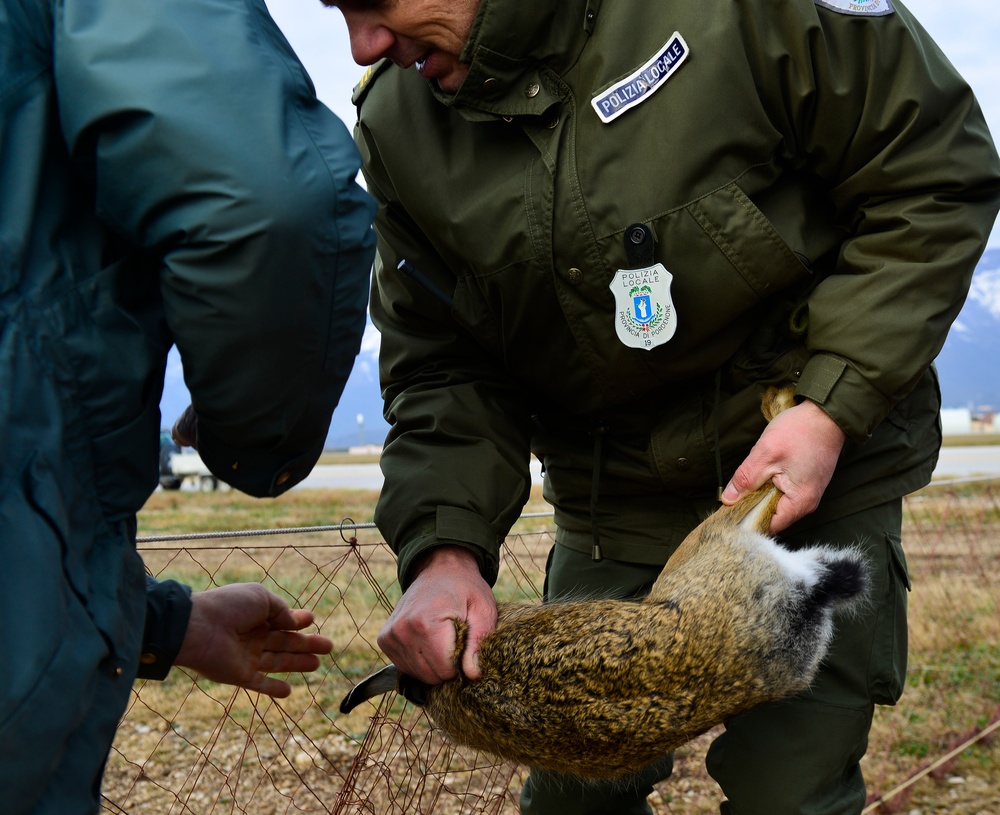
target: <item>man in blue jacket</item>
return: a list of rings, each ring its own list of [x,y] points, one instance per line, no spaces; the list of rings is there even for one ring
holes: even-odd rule
[[[148,582],[135,547],[136,513],[157,484],[158,408],[170,345],[178,345],[192,399],[199,453],[216,475],[253,496],[277,496],[307,475],[322,450],[331,417],[361,342],[374,241],[370,226],[374,206],[355,181],[360,159],[346,128],[316,100],[311,81],[259,0],[0,0],[0,677],[0,781],[6,813],[96,813],[104,761],[135,676],[163,676],[175,660],[216,678],[275,695],[288,694],[287,684],[265,676],[271,671],[312,669],[330,641],[301,633],[312,615],[289,607],[258,585],[240,585],[194,595],[175,583]]]

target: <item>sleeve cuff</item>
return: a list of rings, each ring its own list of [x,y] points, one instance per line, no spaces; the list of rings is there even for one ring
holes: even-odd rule
[[[864,443],[889,412],[893,405],[843,358],[828,354],[816,354],[808,361],[796,386],[796,397],[807,398],[821,407],[844,431],[852,440]]]
[[[143,639],[136,678],[162,680],[167,676],[184,640],[191,612],[191,588],[172,580],[159,581],[147,576],[146,613]]]
[[[438,507],[434,520],[423,524],[419,534],[404,545],[398,551],[398,575],[401,588],[405,591],[413,580],[412,567],[420,555],[440,545],[459,545],[470,551],[476,557],[482,577],[491,587],[496,583],[499,569],[499,556],[502,539],[485,519],[473,512],[453,507]]]

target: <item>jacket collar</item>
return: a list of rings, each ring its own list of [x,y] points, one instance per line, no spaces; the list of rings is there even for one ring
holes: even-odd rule
[[[601,0],[531,0],[531,12],[526,12],[522,0],[481,0],[469,39],[461,55],[462,60],[469,63],[470,71],[461,88],[454,94],[444,93],[433,83],[432,92],[440,102],[453,107],[465,117],[472,120],[505,116],[541,115],[560,100],[556,92],[560,76],[574,64],[588,39],[598,16]]]

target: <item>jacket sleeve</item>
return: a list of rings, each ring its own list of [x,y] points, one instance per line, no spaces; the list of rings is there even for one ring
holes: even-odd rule
[[[797,392],[821,405],[854,440],[865,441],[890,410],[910,392],[939,352],[967,294],[975,265],[986,244],[1000,201],[1000,166],[994,145],[972,91],[909,12],[894,0],[895,13],[876,17],[848,15],[806,2],[783,3],[760,27],[755,73],[770,98],[783,100],[773,111],[775,122],[788,142],[788,151],[825,181],[836,209],[836,217],[846,236],[831,274],[820,281],[808,300],[808,343],[812,356],[802,373]]]
[[[371,301],[371,319],[381,332],[380,373],[387,420],[391,426],[380,461],[385,478],[375,513],[376,524],[398,556],[398,570],[402,587],[409,586],[411,565],[420,554],[443,543],[463,546],[476,555],[483,577],[492,584],[498,574],[500,546],[526,502],[530,486],[530,413],[521,387],[504,370],[502,363],[476,339],[476,327],[459,325],[445,301],[454,294],[455,276],[404,212],[395,204],[390,182],[382,173],[376,146],[359,123],[356,133],[365,161],[368,188],[381,204],[376,219],[379,243]],[[396,268],[404,258],[419,271],[419,281]]]
[[[161,680],[166,677],[183,643],[191,613],[191,589],[173,580],[159,581],[147,575],[146,582],[146,616],[137,678]]]
[[[746,24],[758,47],[748,50],[755,78],[797,171],[813,172],[823,180],[834,206],[833,216],[845,236],[831,272],[820,281],[808,298],[808,344],[811,355],[796,390],[823,407],[851,438],[864,442],[894,406],[910,392],[938,354],[967,294],[976,262],[985,247],[1000,201],[1000,163],[982,114],[970,88],[908,11],[894,0],[892,13],[882,16],[860,16],[838,12],[816,4],[793,0],[751,11]]]
[[[307,475],[322,450],[330,419],[361,343],[374,242],[371,224],[375,205],[355,181],[361,159],[346,127],[317,100],[309,78],[259,0],[67,0],[59,5],[56,36],[56,71],[61,123],[74,161],[95,188],[97,212],[113,231],[157,262],[166,319],[182,359],[186,379],[199,420],[198,450],[213,473],[252,495],[277,495]]]

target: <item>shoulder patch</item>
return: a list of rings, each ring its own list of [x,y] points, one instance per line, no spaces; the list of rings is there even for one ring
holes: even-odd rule
[[[863,16],[884,16],[894,13],[894,9],[890,0],[815,0],[816,5],[844,14]]]
[[[352,95],[352,102],[355,106],[359,106],[377,77],[385,68],[392,64],[391,60],[387,59],[382,59],[377,62],[367,67],[358,84],[354,87]]]

